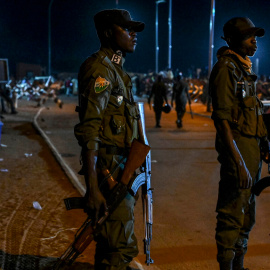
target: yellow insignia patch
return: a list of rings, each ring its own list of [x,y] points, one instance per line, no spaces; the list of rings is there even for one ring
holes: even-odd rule
[[[103,91],[108,87],[110,83],[106,79],[99,76],[96,80],[95,82],[94,89],[95,87],[95,92],[97,93],[101,93]]]

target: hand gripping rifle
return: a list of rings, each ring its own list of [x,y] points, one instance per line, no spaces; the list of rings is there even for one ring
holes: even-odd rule
[[[149,146],[135,139],[134,139],[132,143],[131,147],[123,173],[119,182],[115,181],[109,171],[106,168],[104,174],[109,188],[111,192],[108,198],[106,198],[107,205],[107,209],[102,217],[101,216],[95,225],[92,218],[93,217],[89,216],[87,218],[75,235],[75,239],[69,247],[59,259],[53,267],[54,270],[58,270],[67,265],[71,265],[76,259],[87,247],[94,239],[94,236],[100,232],[101,227],[104,223],[108,217],[117,207],[125,197],[131,184],[130,182],[133,175],[136,169],[140,167],[145,160],[147,154],[150,150]],[[68,198],[64,200],[66,205],[67,210],[79,208],[84,208],[84,197],[74,197],[72,198]]]
[[[153,190],[151,187],[151,149],[146,156],[145,160],[141,167],[141,174],[139,174],[133,182],[131,186],[131,190],[135,195],[140,186],[142,186],[142,193],[143,209],[144,229],[145,233],[144,238],[144,252],[146,255],[146,264],[149,265],[154,262],[150,256],[150,243],[152,239],[153,212],[153,200],[152,196]],[[139,132],[140,140],[142,140],[145,145],[149,145],[146,135],[145,129],[144,106],[144,102],[138,102],[137,105],[140,113],[139,126]]]

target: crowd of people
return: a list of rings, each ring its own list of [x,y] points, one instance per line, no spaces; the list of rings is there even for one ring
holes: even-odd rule
[[[17,81],[13,79],[6,83],[1,83],[0,86],[1,111],[0,112],[1,118],[4,118],[3,114],[11,113],[12,114],[17,114],[18,100],[23,99],[36,102],[36,106],[38,107],[46,103],[49,99],[53,100],[61,109],[63,106],[63,102],[60,97],[60,95],[67,95],[65,96],[77,95],[78,84],[78,80],[75,78],[68,77],[65,79],[61,79],[57,80],[52,76],[42,76],[28,79],[25,78]]]
[[[78,82],[77,78],[68,77],[58,80],[51,76],[45,76],[28,79],[24,79],[16,81],[14,79],[9,81],[7,84],[0,84],[1,116],[3,119],[3,114],[9,113],[17,115],[18,99],[25,99],[36,102],[36,106],[40,106],[46,103],[48,99],[53,100],[61,109],[63,105],[60,95],[73,96],[78,94]],[[179,109],[179,101],[177,105],[177,95],[173,96],[173,90],[179,80],[183,84],[184,82],[187,94],[181,95],[184,100],[186,95],[188,102],[199,102],[205,105],[207,111],[211,112],[211,99],[208,93],[209,82],[206,77],[198,78],[184,77],[178,69],[173,74],[172,70],[165,70],[161,71],[157,74],[150,72],[147,74],[139,74],[137,73],[131,74],[133,89],[132,87],[133,94],[140,98],[144,98],[148,100],[151,95],[153,86],[158,78],[161,78],[166,88],[166,97],[170,98],[174,101],[177,108]],[[257,94],[260,100],[270,100],[270,78],[263,75],[258,80],[256,86]],[[182,124],[180,115],[184,113],[184,108],[179,112],[178,110],[177,126],[181,128]],[[167,104],[164,98],[163,105]],[[264,111],[268,111],[268,106]],[[157,120],[157,127],[159,124]]]

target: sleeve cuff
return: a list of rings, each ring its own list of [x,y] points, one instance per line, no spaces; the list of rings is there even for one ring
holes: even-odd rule
[[[99,142],[95,141],[90,141],[86,144],[86,148],[90,150],[99,150]]]
[[[213,111],[211,119],[212,118],[214,120],[229,120],[227,121],[232,122],[232,119],[231,112],[229,109],[228,111],[222,110],[223,111],[216,110],[218,111]]]

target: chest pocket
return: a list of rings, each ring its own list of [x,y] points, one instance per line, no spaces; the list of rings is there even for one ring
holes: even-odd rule
[[[234,104],[232,108],[232,121],[235,128],[245,135],[250,136],[256,136],[257,134],[258,114],[257,116],[258,106],[256,97],[254,94],[254,83],[248,81],[244,79],[237,83],[237,89]]]
[[[242,130],[243,134],[250,136],[254,136],[256,135],[257,127],[257,121],[256,102],[257,104],[256,97],[254,96],[251,96],[243,98],[243,105],[242,109],[243,115],[243,122],[241,130]]]
[[[131,144],[134,138],[138,139],[138,122],[137,122],[139,118],[139,111],[136,105],[134,104],[132,104],[126,103],[125,109],[126,121],[126,144],[127,146],[131,146]]]
[[[266,136],[267,133],[266,130],[262,115],[263,111],[263,106],[256,96],[251,96],[243,98],[242,106],[239,120],[238,125],[239,123],[240,130],[244,135],[251,136],[256,136],[261,137]]]
[[[125,103],[123,100],[123,96],[119,95],[111,95],[106,110],[103,120],[101,132],[102,132],[102,136],[105,140],[105,142],[107,142],[115,144],[120,147],[124,147],[124,142],[126,130],[126,119],[124,115],[124,111]]]
[[[267,136],[267,130],[266,125],[263,118],[263,104],[257,97],[258,107],[257,105],[258,111],[258,120],[257,135],[258,137],[262,137]]]

